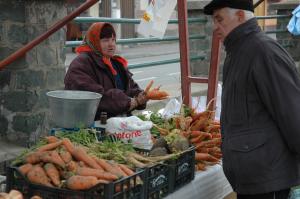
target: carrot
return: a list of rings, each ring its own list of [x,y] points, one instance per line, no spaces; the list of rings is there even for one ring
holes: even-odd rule
[[[212,137],[212,135],[208,133],[204,133],[206,132],[203,133],[197,137],[190,139],[190,142],[194,144],[197,143],[198,143],[206,139],[210,140]]]
[[[195,160],[198,161],[202,161],[213,162],[217,162],[220,161],[216,158],[207,153],[195,153]]]
[[[25,164],[19,167],[18,170],[19,170],[21,174],[25,175],[30,171],[33,166],[32,164],[28,163],[26,164]]]
[[[55,165],[51,163],[47,163],[44,165],[44,169],[47,175],[51,180],[52,182],[55,186],[59,186],[60,184],[60,177],[59,172],[55,166],[53,166]]]
[[[218,159],[221,159],[222,157],[222,153],[218,152],[214,152],[210,153],[210,155]]]
[[[50,183],[50,179],[47,176],[43,168],[39,165],[35,165],[27,174],[27,178],[28,178],[30,182],[47,186],[52,187],[54,186]]]
[[[202,130],[208,125],[209,121],[209,120],[211,113],[210,111],[205,111],[203,114],[203,115],[193,122],[190,129],[193,131],[199,131],[199,130],[201,131]]]
[[[91,168],[88,168],[78,167],[76,171],[76,174],[82,176],[94,176],[98,178],[99,179],[110,181],[113,181],[118,179],[119,178],[115,175],[108,172],[103,171]]]
[[[41,161],[40,157],[42,153],[40,152],[32,152],[28,154],[25,156],[25,161],[26,163],[35,164],[40,162]]]
[[[80,167],[90,167],[88,165],[81,161],[80,161],[76,163],[78,164],[77,165]],[[100,166],[99,163],[98,165]]]
[[[64,162],[59,155],[57,151],[47,151],[45,152],[40,156],[41,160],[45,163],[52,163],[61,167],[62,168],[66,167]]]
[[[200,153],[208,153],[209,152],[208,148],[197,148],[196,151]]]
[[[111,165],[116,171],[116,173],[117,171],[119,175],[123,177],[127,177],[128,175],[118,166],[119,165],[115,163],[111,163]]]
[[[195,130],[197,131],[191,131],[190,135],[191,135],[192,138],[198,137],[198,136],[203,134],[203,132],[201,131]]]
[[[84,162],[86,164],[91,167],[95,169],[102,169],[93,158],[90,157],[83,148],[79,147],[77,147],[73,152],[72,154],[71,152],[72,155],[76,160]]]
[[[154,82],[155,81],[151,80],[146,87],[144,91],[146,94],[148,93]]]
[[[67,138],[63,138],[62,141],[62,143],[70,154],[73,154],[75,149],[75,148],[71,141]]]
[[[99,182],[97,178],[93,176],[80,176],[76,175],[67,179],[66,184],[67,188],[71,189],[72,190],[86,190],[91,188],[98,184]]]
[[[48,143],[55,143],[59,141],[59,139],[57,137],[53,136],[46,136],[45,139],[46,139]]]
[[[92,157],[94,161],[98,164],[99,168],[100,167],[102,168],[97,170],[101,170],[104,171],[104,169],[97,161],[97,157],[94,156]],[[84,165],[83,166],[84,168]]]
[[[218,142],[217,138],[213,138],[215,139],[204,141],[199,142],[201,143],[196,143],[195,146],[196,151],[198,148],[211,148],[217,146],[218,146],[217,143]]]
[[[130,168],[123,164],[118,164],[119,167],[129,176],[131,176],[135,174],[135,172],[130,169]]]
[[[167,99],[169,95],[166,91],[161,91],[158,89],[154,89],[150,91],[146,94],[146,96],[147,98],[153,100],[160,100]]]
[[[70,162],[66,164],[66,167],[68,171],[72,171],[75,172],[78,166],[76,163],[77,162],[71,161]]]
[[[99,165],[101,165],[102,168],[106,171],[116,175],[119,177],[122,177],[122,173],[121,175],[120,172],[116,170],[113,166],[104,160],[99,158],[96,159],[96,160]]]
[[[212,121],[212,124],[215,125],[220,125],[220,121],[214,120],[216,121]]]
[[[62,144],[62,141],[59,141],[57,142],[44,145],[37,149],[38,152],[50,151],[55,149]]]
[[[206,167],[205,163],[199,162],[196,164],[197,170],[202,170],[203,171],[207,169],[204,167]]]
[[[66,150],[64,147],[59,150],[59,154],[62,159],[65,163],[69,163],[72,159],[72,158],[71,154],[67,151]]]
[[[208,149],[208,153],[221,153],[221,149],[218,147],[214,147],[212,148],[206,148]]]
[[[221,138],[221,133],[212,133],[212,138]]]

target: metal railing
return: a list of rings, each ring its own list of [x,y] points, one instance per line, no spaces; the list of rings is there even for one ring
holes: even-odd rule
[[[121,24],[138,24],[142,21],[139,19],[119,18],[93,17],[78,17],[74,19],[74,22],[79,23],[86,23],[105,22]],[[179,37],[177,36],[167,36],[161,39],[153,37],[149,38],[138,38],[118,39],[116,43],[122,45],[126,44],[149,43],[161,42],[174,41],[179,41]],[[180,58],[178,56],[178,58],[147,62],[135,64],[129,64],[128,67],[129,69],[147,67],[174,63],[178,63],[180,62]],[[188,21],[189,24],[200,23],[207,23],[208,20],[205,18],[189,18]],[[66,41],[65,47],[75,47],[81,44],[83,42],[81,41]],[[189,38],[191,40],[202,40],[208,38],[204,35],[197,34],[195,35],[190,35]],[[206,59],[207,55],[202,55],[204,56],[191,56],[190,59],[191,61],[198,60],[202,60]],[[167,24],[178,24],[178,19],[170,19]]]
[[[93,17],[76,17],[74,20],[75,23],[84,23],[105,22],[121,24],[138,24],[142,21],[140,19],[120,18]],[[138,38],[118,39],[116,44],[124,45],[128,44],[149,43],[161,42],[174,41],[179,41],[179,36],[167,36],[161,39],[153,37],[149,38]],[[132,69],[135,68],[149,67],[152,66],[168,64],[173,63],[179,63],[181,58],[174,58],[176,59],[171,59],[156,61],[142,63],[134,64],[129,64],[128,67]],[[290,15],[272,15],[268,16],[256,16],[257,20],[279,19],[292,17]],[[189,18],[188,21],[189,24],[200,23],[206,23],[209,21],[205,18]],[[80,45],[83,41],[66,41],[65,47],[75,47]],[[278,29],[274,30],[268,30],[264,32],[267,34],[276,34],[285,33],[288,31],[285,29]],[[196,35],[190,35],[189,40],[202,40],[207,38],[207,36],[198,34]],[[201,56],[196,56],[190,57],[190,61],[199,60],[203,60],[207,58],[206,54]],[[167,24],[178,24],[178,19],[171,19]],[[287,44],[283,47],[291,47],[291,44]]]

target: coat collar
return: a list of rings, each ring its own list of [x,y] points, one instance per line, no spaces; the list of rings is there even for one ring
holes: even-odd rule
[[[240,42],[244,40],[250,33],[259,32],[261,32],[261,30],[259,26],[258,25],[256,18],[253,18],[240,25],[231,31],[225,39],[224,42],[224,44],[226,52],[230,52],[235,46],[240,45]]]

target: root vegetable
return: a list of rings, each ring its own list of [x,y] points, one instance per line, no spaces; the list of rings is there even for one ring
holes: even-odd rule
[[[196,169],[198,170],[205,171],[206,169],[206,164],[201,162],[198,162],[196,165]]]
[[[70,162],[66,164],[66,167],[68,171],[75,172],[78,166],[76,162],[72,161],[70,161]]]
[[[150,91],[149,91],[146,96],[147,96],[148,99],[155,100],[160,100],[167,99],[169,95],[166,91],[161,91],[158,89],[154,89]]]
[[[76,175],[67,179],[66,183],[67,187],[68,188],[72,190],[86,190],[91,188],[98,184],[99,182],[97,178],[93,176],[80,176]]]
[[[146,94],[148,93],[152,86],[154,82],[155,81],[151,80],[146,87],[144,91]]]
[[[216,162],[214,163],[219,162],[219,159],[218,159],[214,157],[209,154],[205,153],[195,153],[195,160],[198,161],[199,161]]]
[[[41,160],[45,163],[52,163],[61,167],[62,168],[66,167],[64,162],[59,155],[57,151],[48,151],[46,152],[45,152],[40,156]]]
[[[143,162],[148,162],[149,163],[154,162],[152,160],[136,153],[132,152],[128,152],[127,155],[130,156],[131,156],[136,159]]]
[[[135,172],[130,169],[130,168],[123,164],[118,164],[119,167],[129,176],[131,176],[135,174]]]
[[[41,161],[40,157],[42,153],[40,152],[30,152],[32,153],[27,154],[25,158],[25,162],[27,163],[34,164],[39,163]]]
[[[145,168],[147,165],[135,159],[134,157],[130,156],[128,158],[127,156],[127,161],[135,166],[135,167],[140,168]]]
[[[65,147],[67,151],[71,154],[73,154],[75,149],[75,148],[71,141],[67,138],[63,138],[62,141],[62,143]]]
[[[44,169],[47,175],[51,180],[52,182],[55,186],[59,186],[60,184],[60,177],[59,172],[55,166],[51,163],[48,163],[44,165]]]
[[[98,158],[95,159],[100,166],[106,171],[118,176],[118,177],[122,177],[123,176],[122,173],[121,173],[117,170],[109,163],[102,159]]]
[[[55,143],[59,141],[59,139],[57,137],[53,136],[46,136],[45,139],[46,139],[48,143]]]
[[[22,193],[16,190],[11,190],[8,195],[8,199],[23,199],[23,197]]]
[[[26,164],[25,164],[19,167],[18,169],[22,175],[23,174],[25,177],[26,175],[30,170],[33,166],[32,164],[28,163]]]
[[[119,178],[115,175],[111,174],[111,173],[99,170],[90,168],[85,168],[79,167],[78,169],[77,167],[76,173],[77,175],[84,176],[94,176],[98,178],[99,179],[110,181],[113,181],[118,179]]]
[[[45,145],[40,147],[40,148],[37,149],[38,152],[50,151],[55,149],[62,144],[62,141],[57,141],[59,142],[56,142],[48,144]]]
[[[43,168],[39,165],[36,165],[28,172],[27,177],[28,178],[30,182],[47,186],[52,187],[54,186],[50,183],[50,179],[47,176]]]
[[[61,148],[61,150],[59,150],[59,154],[62,159],[65,163],[69,163],[72,159],[72,158],[71,154],[67,151],[66,150],[65,148]]]
[[[73,152],[72,154],[71,152],[72,155],[76,160],[84,162],[86,164],[91,167],[95,169],[102,169],[93,158],[89,156],[83,148],[79,147],[77,147]]]

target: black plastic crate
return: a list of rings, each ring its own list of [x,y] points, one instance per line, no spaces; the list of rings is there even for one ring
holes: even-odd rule
[[[168,164],[171,170],[171,174],[172,174],[170,182],[172,188],[170,192],[172,193],[172,192],[176,191],[183,186],[187,184],[193,180],[195,176],[195,149],[194,147],[190,147],[189,149],[182,154],[177,158],[173,160],[168,161]]]
[[[172,172],[168,165],[164,164],[158,164],[148,168],[147,167],[145,171],[147,180],[145,184],[145,198],[148,199],[159,199],[165,197],[170,193],[172,189],[172,185],[170,181],[171,180]]]
[[[48,187],[31,183],[18,171],[16,167],[7,167],[7,181],[6,179],[7,186],[7,193],[12,189],[16,189],[22,192],[25,199],[29,198],[35,195],[41,196],[44,199],[140,199],[144,198],[144,183],[145,175],[144,170],[138,171],[135,175],[125,178],[119,180],[108,184],[100,184],[88,190],[84,191],[76,191],[65,189],[56,188]]]

